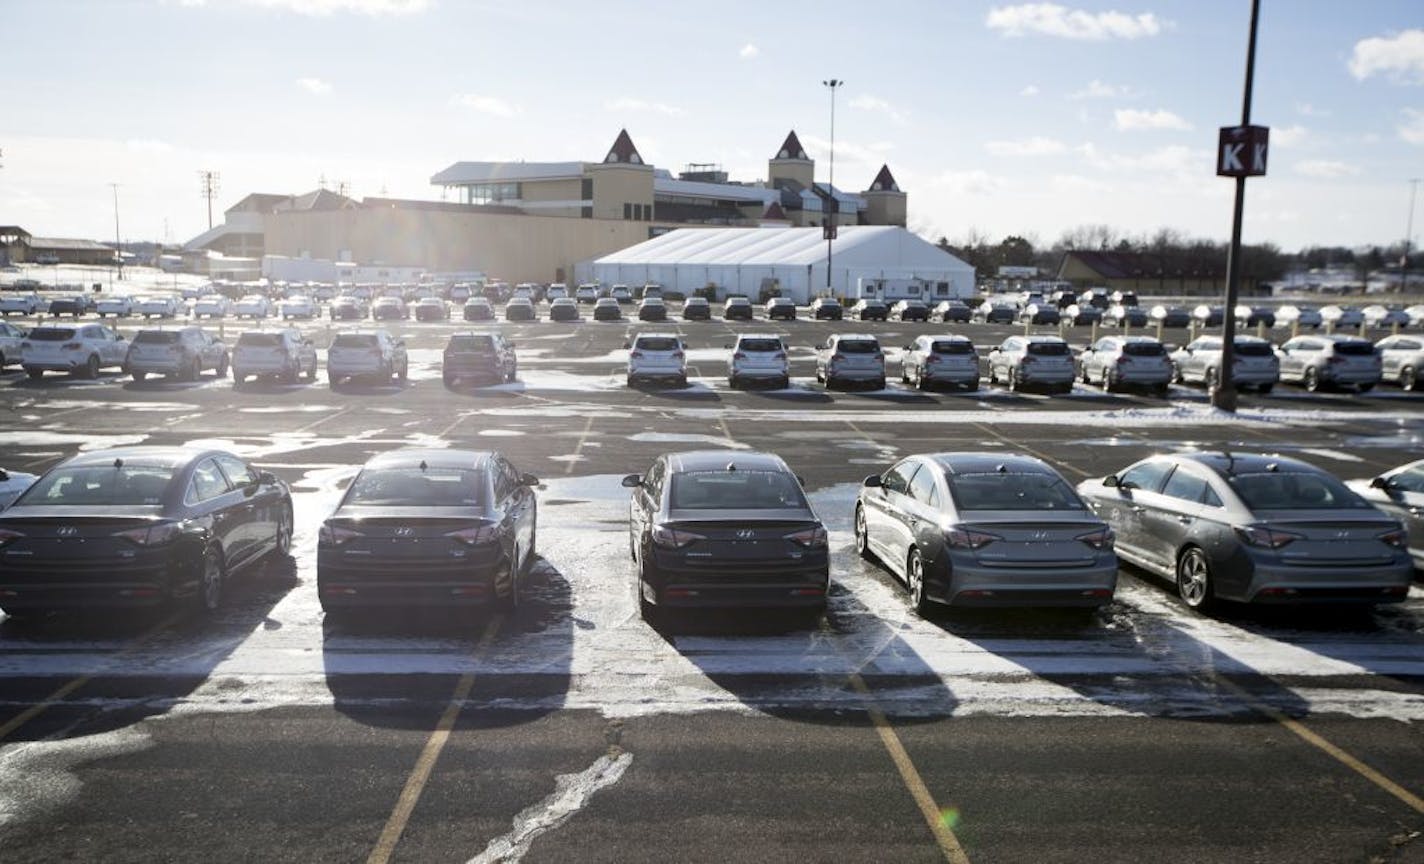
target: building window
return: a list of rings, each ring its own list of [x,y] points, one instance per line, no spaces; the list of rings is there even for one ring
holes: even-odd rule
[[[499,203],[508,200],[518,200],[521,196],[520,183],[494,183],[492,184],[473,184],[466,187],[466,203],[473,205],[479,205]]]
[[[623,205],[623,216],[624,220],[632,220],[632,204],[626,201]]]

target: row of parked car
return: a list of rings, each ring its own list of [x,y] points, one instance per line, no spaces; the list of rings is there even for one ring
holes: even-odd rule
[[[1414,568],[1424,563],[1424,461],[1349,485],[1307,462],[1275,455],[1207,451],[1156,455],[1074,488],[1040,459],[1016,454],[963,452],[913,455],[864,480],[852,511],[855,550],[903,581],[915,610],[926,615],[938,605],[1099,607],[1112,601],[1121,560],[1173,581],[1184,605],[1203,612],[1219,601],[1255,603],[1390,603],[1406,599]],[[147,446],[81,453],[35,479],[0,516],[0,609],[18,618],[70,607],[159,607],[184,603],[209,614],[222,604],[228,580],[268,556],[290,555],[294,513],[288,485],[226,450]],[[517,606],[536,553],[539,478],[521,472],[501,452],[409,448],[378,455],[362,467],[318,532],[315,590],[329,616],[356,608]],[[803,481],[776,454],[717,450],[665,454],[621,482],[629,491],[628,538],[642,614],[653,621],[669,608],[774,607],[822,616],[830,588],[829,531],[806,497]]]

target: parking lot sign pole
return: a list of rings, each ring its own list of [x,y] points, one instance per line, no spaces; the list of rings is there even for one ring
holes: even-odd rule
[[[1252,0],[1241,122],[1239,127],[1223,127],[1219,134],[1217,175],[1236,178],[1232,233],[1227,262],[1227,280],[1223,327],[1221,367],[1217,372],[1217,382],[1211,396],[1213,406],[1223,411],[1234,412],[1237,406],[1237,393],[1234,381],[1236,305],[1238,301],[1241,264],[1241,239],[1246,177],[1265,175],[1268,140],[1268,128],[1250,125],[1250,116],[1259,12],[1259,0]]]
[[[826,280],[827,296],[833,296],[831,264],[832,258],[832,245],[837,233],[836,220],[838,209],[834,191],[834,121],[836,89],[844,84],[844,80],[834,79],[823,80],[823,85],[830,89],[830,135],[828,197],[827,202],[827,214],[823,231],[827,244],[827,267]]]

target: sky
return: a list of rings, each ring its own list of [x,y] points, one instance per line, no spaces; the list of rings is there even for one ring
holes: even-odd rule
[[[52,237],[114,238],[115,196],[122,239],[185,242],[208,227],[199,172],[219,172],[214,218],[249,192],[299,193],[344,183],[353,195],[440,199],[429,177],[459,160],[598,161],[625,126],[646,162],[677,172],[689,163],[719,163],[738,181],[760,181],[787,132],[794,129],[827,180],[833,78],[845,81],[834,93],[835,180],[842,189],[865,190],[884,162],[908,196],[909,227],[931,239],[1023,235],[1044,246],[1080,224],[1106,224],[1131,237],[1170,227],[1189,236],[1223,240],[1230,234],[1232,181],[1214,176],[1218,127],[1239,124],[1250,8],[1249,0],[1129,0],[1027,3],[926,0],[669,3],[565,0],[5,0],[6,94],[0,113],[0,222]],[[1424,4],[1417,0],[1262,0],[1252,121],[1271,128],[1269,174],[1247,182],[1244,240],[1282,246],[1390,244],[1405,238],[1412,178],[1424,177]],[[1413,243],[1424,233],[1424,217],[1415,213]]]

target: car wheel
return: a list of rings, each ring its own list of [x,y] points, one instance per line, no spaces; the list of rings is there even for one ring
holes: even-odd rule
[[[1105,367],[1102,374],[1101,382],[1101,386],[1104,392],[1109,393],[1116,393],[1118,386],[1111,371]]]
[[[229,358],[227,354],[223,354],[220,358],[216,371],[216,377],[220,379],[228,377],[229,365]]]
[[[402,361],[397,374],[398,379],[401,383],[407,381],[408,377],[408,361]]]
[[[1179,595],[1186,606],[1198,612],[1205,612],[1210,609],[1214,601],[1209,562],[1204,552],[1196,547],[1189,547],[1179,558],[1177,569],[1177,586]]]
[[[861,557],[867,560],[873,560],[873,555],[868,542],[868,530],[863,507],[857,504],[854,520],[854,534],[856,551]]]
[[[99,373],[99,358],[95,355],[90,355],[82,369],[82,377],[92,380],[97,378]]]
[[[442,379],[444,386],[448,388],[453,387],[457,379],[454,375],[448,373],[442,374]]]
[[[1418,388],[1418,380],[1416,370],[1411,366],[1407,366],[1402,368],[1399,374],[1399,379],[1400,387],[1406,391],[1412,391]]]
[[[333,390],[337,389],[340,380],[338,376],[331,374],[329,377],[329,387]]]
[[[524,558],[519,556],[519,550],[515,548],[516,559],[512,561],[509,576],[509,589],[507,595],[497,598],[497,605],[502,611],[511,612],[517,610],[520,604],[520,590],[521,576],[525,569]]]
[[[317,361],[314,360],[307,374],[307,378],[308,382],[316,382],[318,375]]]
[[[1159,398],[1167,398],[1169,394],[1169,386],[1165,384],[1155,386],[1154,391],[1155,395]]]
[[[1313,367],[1306,369],[1302,379],[1302,383],[1305,389],[1310,392],[1317,392],[1321,385],[1318,373]]]
[[[1008,390],[1016,392],[1022,389],[1024,385],[1017,370],[1011,367],[1006,371],[1007,386]]]
[[[685,374],[680,376],[677,380],[677,388],[684,389],[688,387],[688,379]]]
[[[141,382],[145,380],[147,373],[143,371],[137,371],[131,373],[132,379],[136,382]]]
[[[277,522],[275,544],[272,555],[277,558],[284,558],[290,556],[293,533],[293,515],[290,505],[283,505]]]
[[[1357,385],[1358,393],[1368,393],[1374,388],[1374,384],[1370,383],[1365,383]]]
[[[925,591],[924,580],[924,563],[921,551],[915,548],[910,551],[906,566],[906,584],[909,592],[911,604],[916,613],[923,617],[927,617],[930,607]]]
[[[1205,372],[1203,378],[1203,384],[1207,390],[1215,390],[1218,385],[1218,375],[1217,370],[1213,367],[1209,367]]]
[[[977,377],[966,385],[966,391],[975,392],[980,389],[980,381]]]
[[[222,606],[224,585],[224,570],[221,556],[216,549],[210,549],[204,556],[199,586],[194,599],[194,609],[200,614],[209,615],[217,611]]]
[[[1263,384],[1258,387],[1258,391],[1260,395],[1269,395],[1273,390],[1274,384]]]
[[[200,379],[202,366],[201,365],[201,358],[195,357],[190,366],[187,373],[186,379],[190,381],[196,381]]]

